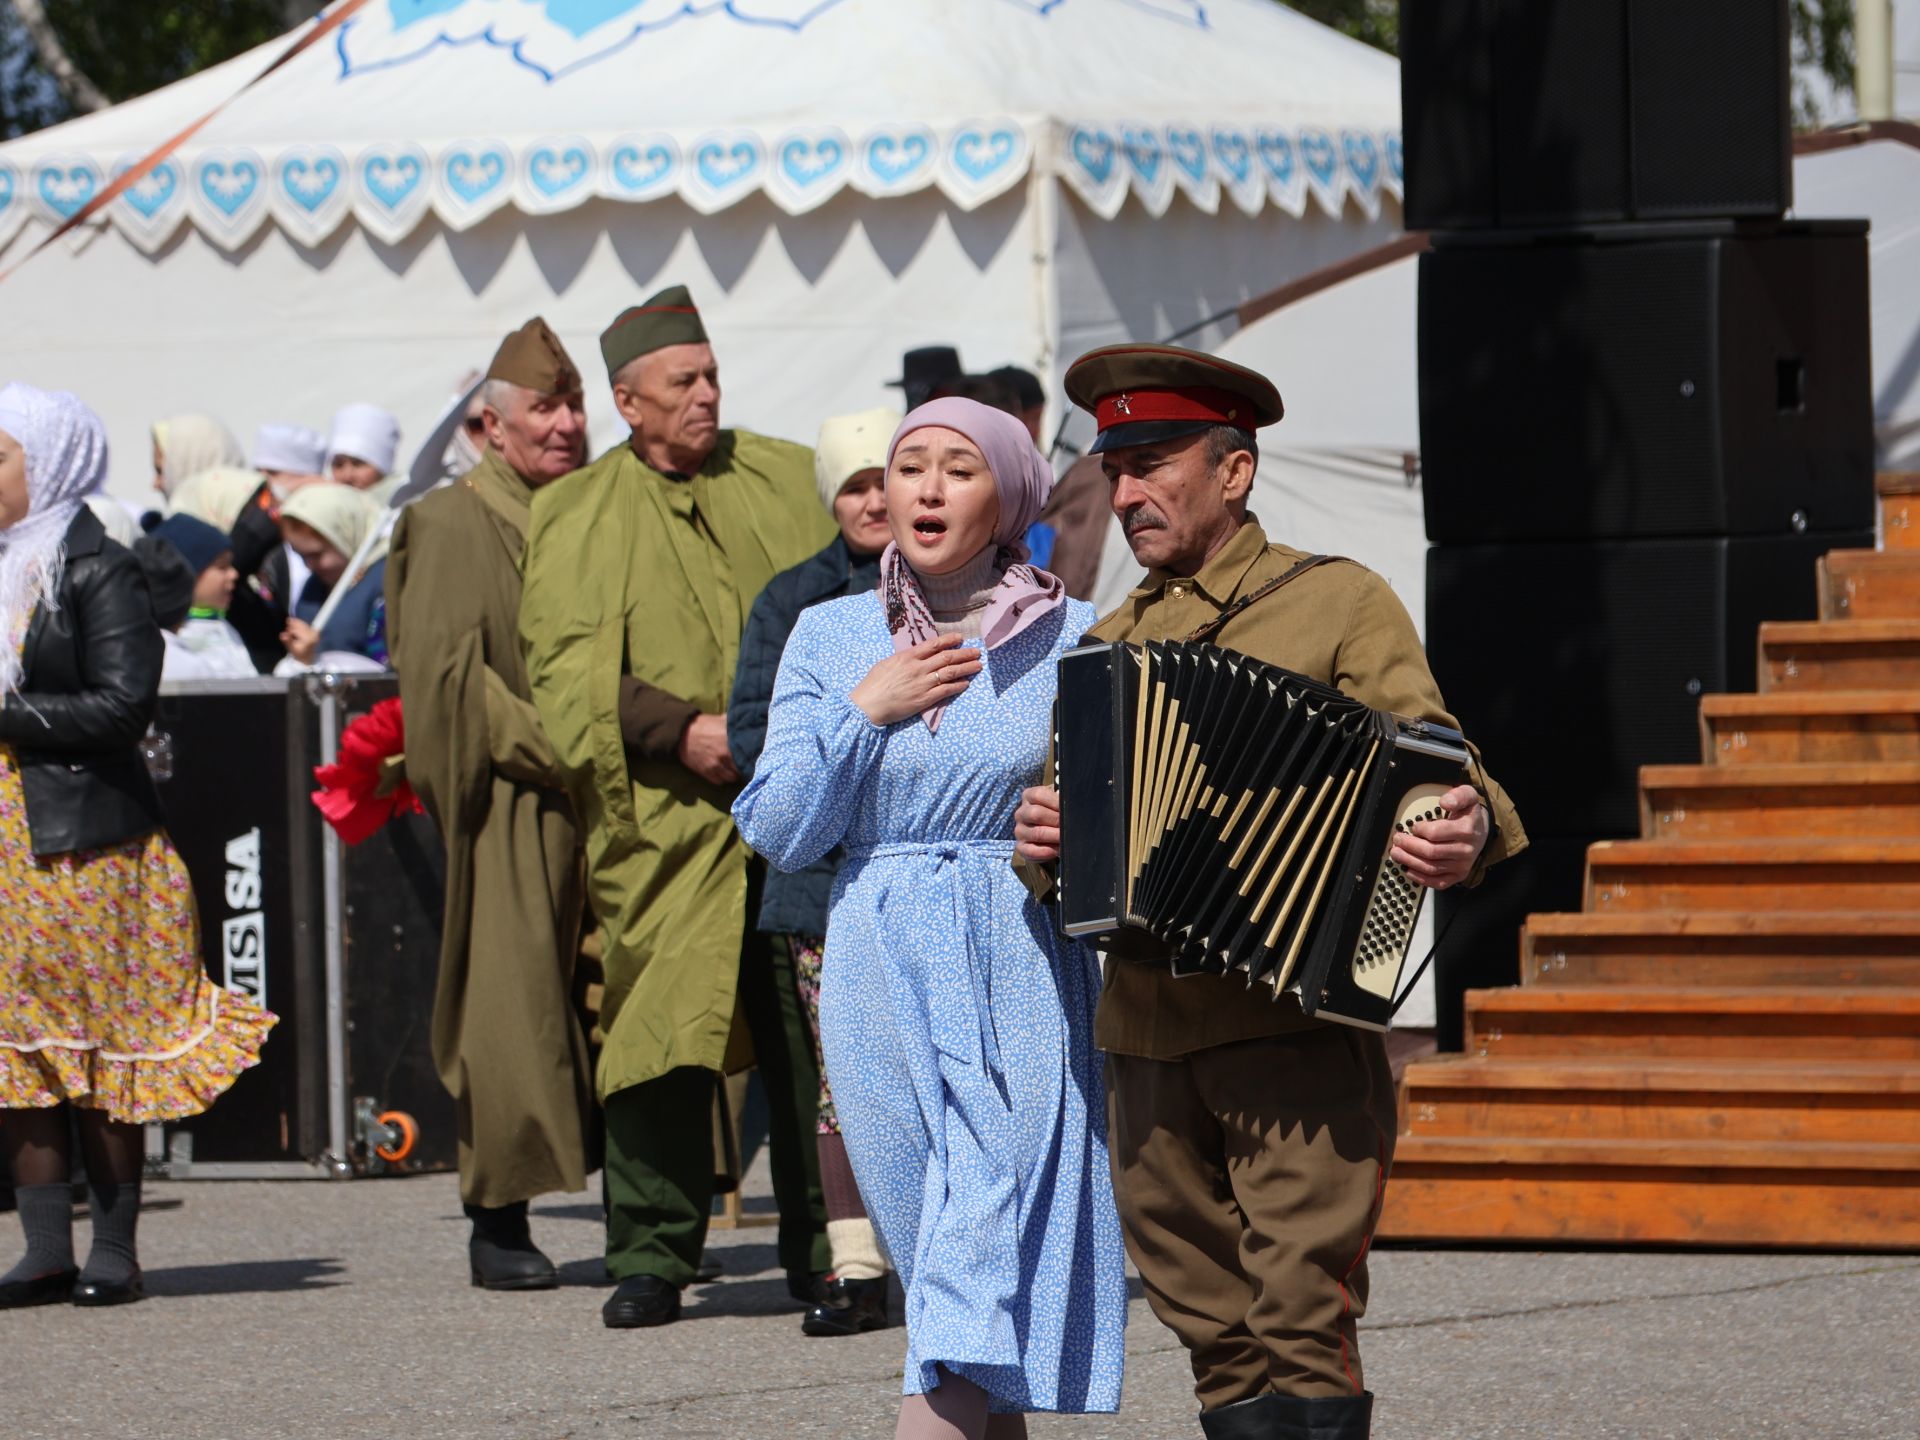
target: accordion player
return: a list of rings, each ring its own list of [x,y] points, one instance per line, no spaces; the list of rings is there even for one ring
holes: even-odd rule
[[[1336,689],[1242,654],[1199,642],[1085,644],[1060,660],[1054,778],[1060,797],[1059,921],[1063,930],[1124,961],[1169,964],[1176,974],[1245,972],[1249,986],[1297,994],[1304,1014],[1376,1030],[1387,1028],[1425,892],[1391,857],[1393,835],[1441,814],[1440,797],[1470,778],[1470,755],[1459,731],[1374,710]]]

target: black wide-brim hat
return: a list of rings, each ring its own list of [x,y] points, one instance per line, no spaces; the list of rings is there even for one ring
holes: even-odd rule
[[[1065,375],[1065,389],[1072,402],[1094,414],[1099,432],[1088,453],[1098,453],[1179,438],[1225,424],[1251,432],[1279,421],[1285,413],[1281,397],[1273,383],[1258,372],[1205,353],[1175,346],[1126,344],[1095,349],[1076,360]]]

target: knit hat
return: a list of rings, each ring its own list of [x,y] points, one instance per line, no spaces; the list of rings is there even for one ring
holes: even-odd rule
[[[881,408],[830,418],[822,423],[814,453],[816,479],[823,506],[831,513],[840,490],[852,476],[868,469],[886,469],[888,446],[903,417],[897,409]]]
[[[326,464],[326,440],[316,431],[301,425],[269,423],[259,426],[254,447],[253,466],[256,470],[303,475],[319,475]]]
[[[189,514],[177,513],[165,519],[150,532],[150,538],[167,541],[191,565],[196,579],[223,554],[230,554],[233,549],[231,537],[214,526]]]
[[[327,443],[327,458],[329,465],[335,457],[344,456],[372,465],[384,475],[393,471],[400,439],[400,427],[394,416],[370,404],[358,403],[343,407],[333,418]]]

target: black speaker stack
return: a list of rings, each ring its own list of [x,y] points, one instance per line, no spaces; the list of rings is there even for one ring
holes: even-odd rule
[[[1517,980],[1517,932],[1526,913],[1579,908],[1586,845],[1636,833],[1639,766],[1699,761],[1698,697],[1754,688],[1758,623],[1815,615],[1815,560],[1828,549],[1872,545],[1872,434],[1866,221],[1792,221],[1788,0],[1402,0],[1401,39],[1407,228],[1432,232],[1419,272],[1418,367],[1428,567],[1428,655],[1444,695],[1516,803],[1534,845],[1475,890],[1439,896],[1438,1015],[1442,1048],[1459,1048],[1464,990]]]

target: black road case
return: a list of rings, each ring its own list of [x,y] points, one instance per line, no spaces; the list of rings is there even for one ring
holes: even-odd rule
[[[260,1058],[204,1115],[149,1129],[149,1167],[172,1178],[326,1178],[452,1168],[456,1162],[455,1110],[430,1061],[429,1034],[440,939],[445,857],[435,828],[424,814],[397,820],[357,847],[344,846],[311,803],[314,767],[332,762],[345,725],[398,690],[393,676],[325,674],[166,685],[148,747],[170,834],[194,883],[206,968],[216,983],[251,996],[280,1017]]]

